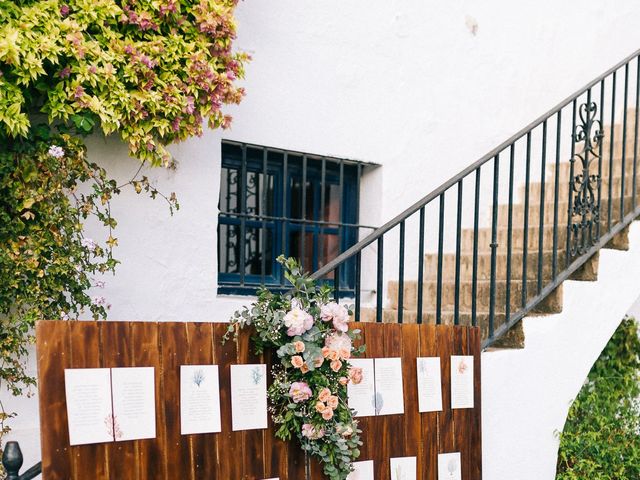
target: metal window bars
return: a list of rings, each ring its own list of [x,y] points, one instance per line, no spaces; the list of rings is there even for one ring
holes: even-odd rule
[[[638,120],[640,101],[640,49],[587,84],[468,167],[312,274],[313,279],[335,278],[335,292],[352,291],[355,298],[355,320],[468,324],[482,327],[484,348],[492,345],[529,313],[533,311],[568,278],[640,214],[637,199]],[[341,277],[332,273],[352,269],[355,288],[341,284]],[[615,91],[622,76],[623,95],[621,100]],[[363,267],[375,260],[375,275]],[[475,188],[464,188],[465,183],[475,183]],[[386,288],[388,304],[386,309],[383,300]],[[385,246],[394,253],[385,255]],[[610,125],[604,126],[605,118],[610,119]]]

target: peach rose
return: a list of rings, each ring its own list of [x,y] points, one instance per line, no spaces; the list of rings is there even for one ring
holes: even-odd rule
[[[341,349],[339,352],[339,354],[342,359],[349,359],[350,357],[350,351],[346,349]]]
[[[338,372],[342,367],[342,363],[341,361],[336,359],[337,360],[332,361],[330,365],[330,367],[334,372]]]
[[[326,346],[322,348],[322,354],[324,358],[326,358],[330,355],[328,354],[332,351],[327,347]]]
[[[309,370],[309,366],[305,363],[300,367],[301,373],[306,374]]]
[[[297,355],[291,358],[291,362],[294,368],[301,368],[304,363],[303,359],[301,356]]]
[[[349,370],[349,378],[352,383],[357,385],[358,384],[362,382],[363,376],[362,368],[356,367],[351,367]]]
[[[305,346],[304,342],[300,341],[297,341],[293,343],[294,348],[297,353],[301,353],[305,351]]]
[[[341,385],[345,386],[349,383],[349,379],[346,377],[340,377],[339,382]]]
[[[328,357],[330,360],[334,361],[338,359],[339,357],[338,352],[334,350],[330,350]]]
[[[321,367],[324,362],[324,358],[320,356],[320,357],[315,358],[313,362],[315,368],[317,368]]]
[[[331,395],[331,393],[330,389],[325,387],[319,392],[318,399],[322,402],[326,402]]]
[[[315,408],[317,412],[322,413],[326,409],[326,405],[322,402],[321,401],[317,401],[315,405]]]
[[[322,413],[322,416],[324,420],[331,420],[334,414],[332,409],[328,407],[327,408],[326,407]]]
[[[329,397],[327,401],[327,405],[332,409],[338,408],[337,407],[339,403],[339,398],[336,396],[333,395]]]

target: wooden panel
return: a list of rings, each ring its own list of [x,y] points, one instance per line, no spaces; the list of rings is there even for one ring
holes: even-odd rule
[[[257,357],[250,351],[250,332],[242,332],[237,344],[233,341],[220,344],[227,325],[203,323],[88,322],[38,322],[37,345],[44,480],[114,479],[122,480],[225,479],[258,480],[275,477],[285,480],[305,479],[304,455],[294,441],[288,444],[275,439],[271,422],[268,430],[231,432],[230,365],[240,363],[267,363],[269,371],[272,360],[268,355]],[[480,361],[480,336],[478,328],[426,325],[352,324],[351,328],[360,328],[367,347],[366,357],[402,357],[405,414],[359,418],[363,444],[360,460],[375,460],[376,479],[389,480],[389,458],[399,456],[417,456],[419,479],[437,480],[437,453],[461,451],[463,463],[463,480],[481,480]],[[64,368],[92,368],[101,367],[151,366],[156,368],[157,439],[69,447],[64,389]],[[220,370],[222,433],[181,436],[179,410],[180,368],[182,364],[218,364]],[[417,356],[441,356],[443,411],[436,413],[418,413],[416,360]],[[452,411],[450,407],[450,358],[452,354],[474,354],[475,408]],[[320,465],[315,460],[311,465],[311,479],[324,480]]]
[[[101,331],[103,324],[95,322],[68,322],[70,349],[70,368],[94,368],[104,366],[101,350],[102,346]],[[92,444],[94,445],[76,446],[70,447],[73,455],[73,476],[77,477],[81,473],[93,470],[96,479],[109,479],[108,444]]]
[[[64,369],[70,367],[70,359],[67,354],[70,350],[70,337],[68,328],[69,322],[55,321],[57,322],[38,322],[36,327],[39,391],[40,399],[39,404],[43,477],[47,480],[66,480],[72,478],[72,471],[71,450],[69,443],[68,423],[64,385]]]
[[[421,419],[418,407],[417,384],[417,366],[416,359],[420,354],[420,336],[419,325],[415,324],[403,325],[401,330],[402,338],[403,376],[403,384],[405,407],[405,414],[403,418],[404,444],[404,456],[416,456],[417,462],[417,478],[422,478],[423,465],[421,435]]]
[[[421,480],[437,480],[437,462],[440,412],[426,412],[420,414],[421,420],[422,455],[421,461],[423,466]],[[437,327],[434,325],[420,325],[419,329],[420,333],[420,356],[427,357],[438,356],[437,333]],[[443,382],[442,386],[443,392],[446,386]]]

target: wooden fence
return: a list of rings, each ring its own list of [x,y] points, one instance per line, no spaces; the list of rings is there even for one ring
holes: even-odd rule
[[[169,480],[186,479],[255,480],[278,477],[282,480],[301,480],[305,478],[303,455],[299,448],[275,439],[271,423],[269,430],[231,431],[230,364],[270,362],[270,358],[255,357],[247,334],[242,334],[237,345],[232,341],[220,344],[227,325],[217,323],[85,322],[44,321],[36,325],[43,474],[44,480]],[[418,478],[422,480],[437,480],[437,454],[460,451],[462,460],[462,480],[481,480],[480,333],[478,328],[449,326],[381,324],[362,323],[357,325],[363,332],[363,341],[367,347],[366,357],[402,357],[405,414],[360,418],[364,446],[359,460],[375,460],[375,480],[390,480],[389,457],[417,456]],[[76,446],[69,445],[64,382],[64,368],[124,367],[129,366],[155,366],[157,435],[155,439]],[[187,364],[219,364],[222,428],[222,433],[190,435],[180,435],[180,365]],[[416,360],[417,356],[441,356],[443,412],[418,413]],[[474,355],[475,408],[451,410],[450,405],[450,355]],[[313,464],[312,480],[324,478],[318,465]]]

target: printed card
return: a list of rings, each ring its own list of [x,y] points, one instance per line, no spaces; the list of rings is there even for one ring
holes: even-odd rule
[[[156,438],[156,424],[154,367],[130,367],[128,368],[112,368],[112,385],[114,424],[114,436],[116,441]]]
[[[375,391],[374,359],[359,359],[350,359],[349,362],[352,367],[361,368],[363,373],[361,382],[357,385],[350,382],[347,387],[348,399],[348,406],[356,411],[355,417],[375,416],[376,412]]]
[[[374,480],[374,460],[369,460],[367,461],[353,462],[354,470],[347,476],[347,480]]]
[[[440,454],[438,456],[438,480],[462,480],[461,469],[461,457],[459,452],[452,453]]]
[[[419,412],[427,412],[442,411],[441,371],[441,363],[439,357],[417,357],[417,376],[418,398],[418,404]]]
[[[180,401],[181,423],[181,435],[192,434],[221,432],[220,396],[219,381],[219,370],[217,365],[181,365],[180,370]]]
[[[451,356],[451,408],[454,409],[474,408],[474,356]]]
[[[242,365],[231,365],[231,390],[232,412],[232,431],[259,429],[264,429],[268,427],[266,364],[244,364]]]
[[[390,470],[391,468],[390,476],[391,480],[417,480],[417,464],[416,457],[399,457],[390,459]]]
[[[375,359],[374,367],[375,371],[375,388],[376,410],[377,415],[404,414],[403,390],[402,367],[401,358],[397,358],[379,358]]]

